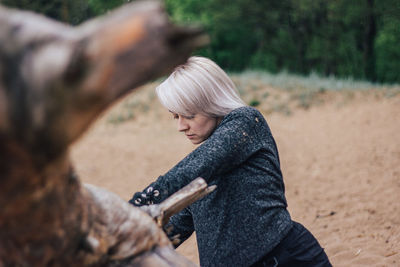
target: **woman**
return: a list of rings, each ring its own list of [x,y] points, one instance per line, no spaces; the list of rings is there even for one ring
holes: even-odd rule
[[[287,210],[287,204],[284,194],[284,187],[277,148],[273,137],[265,119],[256,109],[246,106],[237,93],[233,83],[223,70],[210,60],[202,57],[191,57],[186,64],[179,66],[156,90],[160,101],[172,114],[177,121],[178,129],[194,144],[201,144],[167,173],[159,178],[142,192],[137,192],[129,202],[137,206],[160,202],[198,177],[202,177],[211,185],[217,185],[217,189],[202,199],[171,218],[169,225],[174,229],[168,234],[170,238],[180,236],[178,246],[196,231],[201,266],[331,266],[325,253],[311,233],[298,223],[292,221]]]

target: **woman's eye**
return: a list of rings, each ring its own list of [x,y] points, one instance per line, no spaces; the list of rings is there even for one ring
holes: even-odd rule
[[[189,116],[185,116],[183,117],[190,120],[195,118],[195,115],[190,115]]]
[[[179,117],[181,117],[185,119],[190,120],[195,118],[195,115],[191,115],[185,116],[183,115],[173,114],[173,119],[179,119]]]

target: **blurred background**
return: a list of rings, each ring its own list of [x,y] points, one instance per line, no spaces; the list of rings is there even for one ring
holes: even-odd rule
[[[315,73],[319,75],[370,81],[376,83],[400,83],[400,0],[337,0],[333,1],[319,0],[202,0],[165,0],[165,5],[173,21],[182,24],[203,25],[211,38],[210,45],[196,53],[211,58],[227,71],[262,70],[271,73],[287,72],[304,75]],[[105,13],[130,1],[124,0],[0,0],[1,5],[31,10],[70,24],[76,25],[88,19]]]

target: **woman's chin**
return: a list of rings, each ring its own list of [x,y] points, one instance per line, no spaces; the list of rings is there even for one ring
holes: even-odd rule
[[[203,140],[202,139],[194,138],[189,138],[190,142],[195,145],[196,145],[200,144]]]

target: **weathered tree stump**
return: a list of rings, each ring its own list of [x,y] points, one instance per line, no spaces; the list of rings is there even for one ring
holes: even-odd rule
[[[193,49],[205,43],[206,39],[199,30],[181,28],[171,25],[159,2],[145,1],[124,6],[104,17],[95,19],[75,28],[29,12],[24,12],[0,7],[0,266],[119,266],[123,265],[152,266],[189,266],[189,262],[174,252],[167,237],[146,213],[129,205],[111,193],[91,186],[83,187],[76,175],[69,159],[68,148],[111,103],[145,82],[165,74],[188,57]]]

